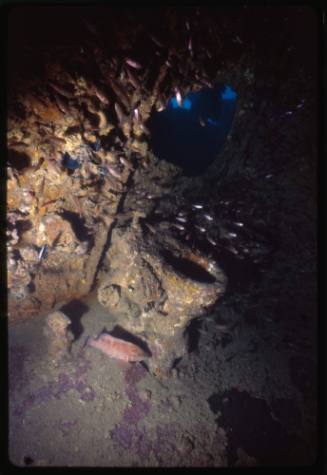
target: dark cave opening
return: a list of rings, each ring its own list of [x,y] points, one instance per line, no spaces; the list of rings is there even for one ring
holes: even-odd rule
[[[157,157],[182,167],[185,176],[192,176],[201,175],[214,160],[222,149],[231,128],[236,108],[236,102],[237,94],[231,87],[223,84],[217,84],[212,88],[204,88],[197,92],[190,92],[182,99],[178,91],[169,101],[166,109],[160,112],[153,113],[147,124],[151,133],[150,146]]]
[[[26,153],[20,152],[15,151],[17,150],[10,149],[9,148],[7,157],[8,165],[9,166],[10,166],[14,169],[20,171],[29,167],[31,162],[30,158]]]

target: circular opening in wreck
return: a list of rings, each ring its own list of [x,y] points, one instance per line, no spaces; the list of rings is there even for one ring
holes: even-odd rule
[[[166,108],[162,111],[153,113],[148,121],[147,126],[151,132],[150,145],[154,153],[157,157],[182,167],[184,174],[188,176],[194,176],[202,174],[215,159],[222,149],[231,128],[236,108],[236,102],[237,94],[229,85],[217,84],[211,88],[207,87],[195,92],[190,92],[183,98],[179,91],[169,100]]]
[[[164,249],[161,253],[166,262],[175,270],[187,278],[202,283],[208,284],[212,284],[216,282],[216,278],[211,274],[203,267],[189,259],[182,257],[178,257],[169,251]]]

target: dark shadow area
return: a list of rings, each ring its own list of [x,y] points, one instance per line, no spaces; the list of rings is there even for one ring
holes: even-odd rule
[[[29,293],[34,293],[36,288],[34,283],[33,281],[31,282],[27,285],[27,290],[28,288]]]
[[[70,302],[66,304],[59,309],[61,311],[69,317],[71,321],[70,328],[74,336],[74,342],[80,337],[84,330],[84,328],[81,323],[81,319],[84,313],[85,313],[90,309],[87,305],[80,301],[75,299]]]
[[[226,296],[229,294],[233,294],[249,287],[251,284],[259,279],[260,275],[259,276],[258,266],[251,261],[251,259],[237,259],[231,252],[221,249],[217,253],[217,257],[219,265],[228,277],[228,282],[226,292]]]
[[[75,234],[78,240],[83,241],[88,241],[93,240],[93,236],[90,235],[89,230],[85,225],[85,219],[80,217],[77,213],[65,210],[64,209],[61,213],[62,218],[66,220],[70,223]],[[93,246],[93,241],[92,244]]]
[[[152,355],[150,350],[146,342],[145,342],[140,338],[130,333],[119,325],[116,325],[111,332],[109,332],[104,328],[102,332],[103,332],[107,333],[116,338],[118,338],[134,344],[138,346],[150,356]]]
[[[298,409],[293,401],[279,400],[274,401],[274,413],[279,411],[279,406],[283,411],[286,407],[293,406],[293,423],[288,425],[286,420],[284,425],[272,417],[271,409],[265,400],[252,397],[245,391],[239,392],[235,388],[222,394],[216,393],[209,397],[208,402],[214,414],[221,413],[216,422],[227,431],[229,440],[227,451],[229,465],[233,465],[237,461],[237,448],[242,448],[249,455],[256,458],[262,464],[274,466],[283,465],[301,464],[303,458],[307,458],[307,451],[305,447],[305,442],[296,435],[292,433],[297,429],[300,422]]]
[[[167,250],[161,252],[163,257],[169,265],[189,279],[208,284],[215,283],[216,279],[208,272],[204,268],[197,264],[187,259],[174,256],[172,253]]]
[[[197,350],[199,342],[200,337],[200,333],[199,331],[202,325],[202,320],[198,318],[192,319],[186,330],[184,335],[186,336],[187,340],[188,352],[191,353]]]
[[[226,249],[221,242],[217,241],[219,246],[214,247],[205,239],[198,239],[194,241],[197,249],[203,253],[206,254],[210,253],[219,264],[221,268],[228,277],[226,296],[238,292],[247,288],[252,283],[260,278],[259,267],[251,259],[247,258],[240,259],[231,252]]]
[[[34,463],[34,459],[33,458],[29,456],[25,456],[24,459],[24,464],[27,466],[29,466],[33,464]]]
[[[176,97],[171,98],[165,111],[153,113],[146,125],[151,132],[150,145],[154,153],[157,157],[182,167],[185,176],[195,176],[204,173],[208,166],[214,161],[224,144],[231,127],[236,108],[236,94],[229,86],[217,85],[213,88],[205,88],[198,92],[191,92],[184,98],[182,103],[178,103]]]
[[[19,171],[24,169],[30,166],[31,162],[30,157],[26,154],[22,152],[18,152],[14,150],[10,149],[9,148],[7,157],[8,161],[8,165]]]
[[[172,368],[173,369],[177,368],[179,363],[181,362],[183,358],[181,357],[179,357],[175,359],[173,363]]]
[[[19,236],[20,236],[25,232],[31,229],[33,226],[32,222],[29,220],[17,220],[16,223],[16,228]]]
[[[295,355],[290,357],[288,362],[290,378],[295,387],[302,393],[305,398],[311,398],[315,397],[315,393],[317,389],[317,380],[316,363],[313,357],[309,357],[304,354],[300,355]]]

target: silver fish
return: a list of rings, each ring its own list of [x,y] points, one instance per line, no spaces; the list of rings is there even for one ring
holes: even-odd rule
[[[138,79],[133,75],[131,71],[127,68],[127,73],[129,82],[130,82],[135,89],[140,89],[141,87],[141,85]]]
[[[203,227],[196,225],[195,226],[196,230],[197,229],[202,233],[206,232],[206,229]]]
[[[122,69],[118,77],[120,82],[124,82],[124,81],[126,77],[126,73],[124,69]]]
[[[214,218],[210,215],[206,213],[203,215],[205,219],[209,221],[213,221]]]
[[[130,58],[125,58],[125,62],[130,66],[135,69],[141,69],[142,67],[143,66],[139,63],[135,61]]]
[[[173,226],[179,230],[182,231],[186,230],[184,229],[186,228],[182,225],[177,223],[172,223],[172,227]]]
[[[122,109],[120,105],[116,102],[114,106],[118,119],[120,123],[124,122],[125,116]]]
[[[73,94],[61,87],[57,85],[50,81],[49,83],[52,88],[57,92],[63,96],[70,99],[71,98],[75,97],[74,96]]]
[[[180,108],[182,105],[182,97],[180,92],[179,89],[176,88],[176,92],[175,96],[178,104]]]
[[[229,231],[228,236],[232,238],[236,238],[237,236],[237,234],[232,232],[230,232]]]
[[[134,169],[132,165],[128,160],[121,156],[120,158],[119,156],[119,159],[122,165],[123,165],[130,170],[133,170]]]
[[[233,253],[234,255],[238,255],[239,254],[238,250],[231,246],[228,246],[226,249]]]
[[[152,234],[156,234],[156,229],[148,223],[145,223],[146,227],[149,229]]]
[[[146,135],[150,135],[150,130],[143,124],[140,125],[140,126],[142,130]]]
[[[242,222],[234,222],[235,225],[239,227],[243,227],[244,225],[244,223]]]
[[[112,79],[114,78],[110,78],[109,81],[112,88],[114,92],[119,99],[120,101],[127,110],[129,109],[130,105],[129,99],[128,98],[125,93],[117,82]]]
[[[58,107],[61,111],[62,112],[67,114],[69,111],[69,110],[65,103],[62,99],[59,94],[54,93],[55,100]]]
[[[119,171],[110,165],[107,165],[107,168],[110,174],[116,178],[119,179],[121,179],[122,175]]]
[[[203,205],[201,204],[192,204],[192,208],[195,209],[202,209],[203,207]]]
[[[94,91],[99,100],[104,104],[107,105],[109,104],[109,100],[106,94],[96,86],[94,85],[93,84]]]
[[[133,112],[135,118],[138,123],[140,120],[140,116],[138,108],[135,108]]]
[[[175,219],[180,222],[186,223],[187,222],[187,218],[183,216],[176,216],[176,217]]]
[[[150,37],[154,43],[158,46],[162,48],[163,46],[163,45],[154,35],[150,34],[149,35]]]
[[[211,237],[207,236],[207,238],[208,242],[214,246],[218,245],[217,244],[217,242],[213,239]]]

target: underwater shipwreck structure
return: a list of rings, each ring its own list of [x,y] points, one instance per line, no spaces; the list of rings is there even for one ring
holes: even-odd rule
[[[296,72],[296,54],[286,48],[282,38],[271,46],[268,25],[259,45],[249,28],[241,38],[227,27],[229,11],[217,10],[213,16],[193,7],[182,14],[176,8],[160,8],[151,16],[144,10],[114,9],[103,16],[99,7],[89,14],[82,9],[67,8],[60,22],[60,42],[53,10],[45,10],[37,32],[26,27],[25,15],[32,16],[28,9],[13,9],[10,14],[8,67],[7,166],[7,269],[9,322],[37,317],[95,290],[101,305],[119,316],[119,325],[150,354],[145,363],[154,374],[168,374],[175,364],[188,350],[188,333],[193,321],[205,316],[224,296],[235,295],[242,290],[242,283],[264,281],[263,286],[253,284],[253,300],[260,294],[279,295],[280,277],[305,264],[314,250],[309,230],[312,217],[311,185],[314,175],[310,146],[313,129],[307,128],[307,136],[298,133],[309,115],[314,116],[315,101],[309,71]],[[305,244],[298,236],[299,225],[308,237]],[[301,307],[303,299],[292,298],[293,305]],[[303,287],[297,279],[290,291]],[[289,294],[284,294],[282,306],[289,301]]]
[[[122,466],[199,467],[308,465],[317,459],[317,313],[316,250],[318,17],[308,6],[166,7],[24,5],[8,7],[7,83],[5,195],[6,249],[9,416],[9,461],[16,466]]]

